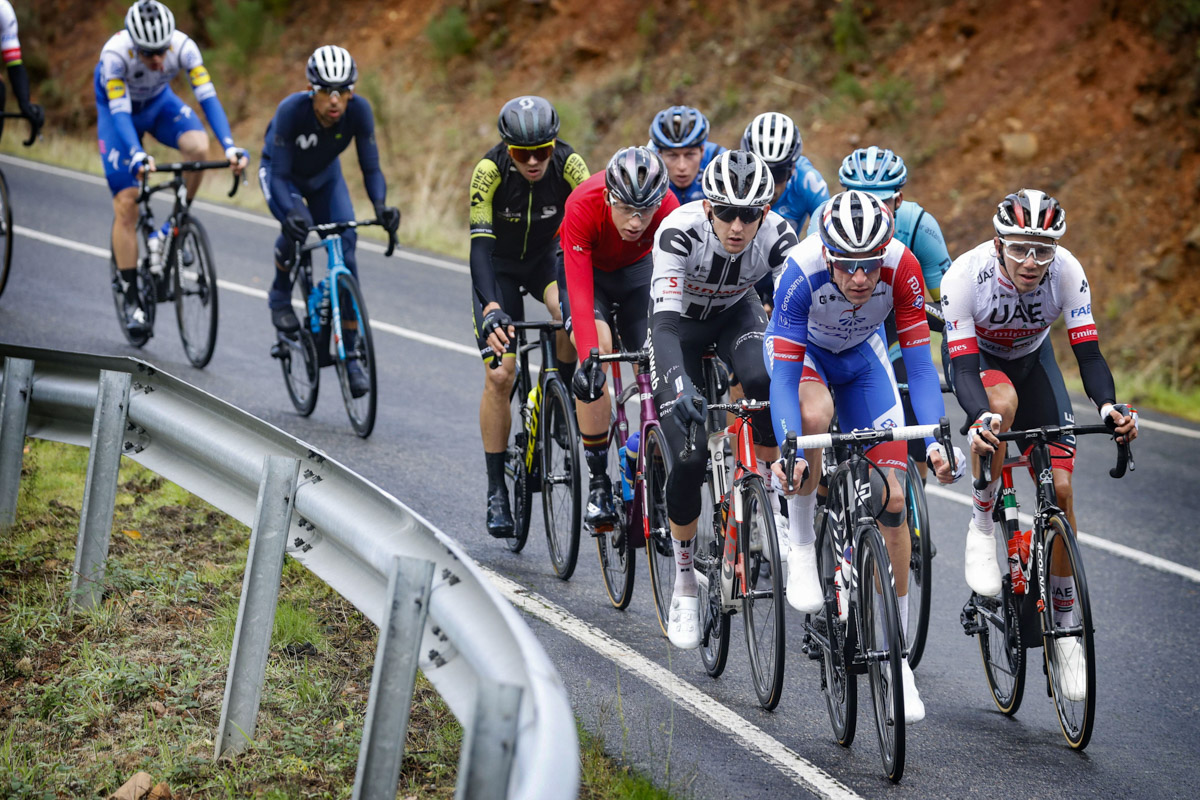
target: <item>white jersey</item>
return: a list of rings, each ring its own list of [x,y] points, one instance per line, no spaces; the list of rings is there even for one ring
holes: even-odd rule
[[[951,356],[982,351],[988,355],[1007,360],[1016,359],[1035,351],[1048,335],[1052,322],[1065,315],[1071,345],[1099,338],[1092,314],[1090,288],[1080,262],[1065,248],[1060,245],[1041,283],[1031,292],[1018,294],[1013,284],[1003,276],[993,242],[988,240],[957,258],[941,279],[941,300],[945,323],[945,334]]]
[[[18,36],[18,25],[16,16],[11,4],[8,0],[0,0],[0,53],[6,65],[21,61],[21,54]]]
[[[191,38],[178,30],[173,32],[162,71],[148,69],[138,57],[136,48],[128,32],[123,30],[110,38],[103,48],[100,57],[100,79],[108,98],[109,110],[113,113],[132,113],[135,106],[139,108],[162,93],[180,71],[186,71],[198,101],[203,101],[217,94],[203,63],[199,48]]]
[[[656,233],[652,254],[654,264],[651,287],[652,312],[674,311],[689,319],[704,319],[733,306],[767,274],[780,275],[788,250],[798,242],[790,224],[774,212],[768,211],[756,235],[745,249],[736,256],[730,255],[720,243],[704,210],[702,199],[683,204],[664,218]]]

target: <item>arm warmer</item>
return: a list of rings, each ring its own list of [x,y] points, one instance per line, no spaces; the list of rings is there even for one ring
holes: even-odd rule
[[[1106,403],[1115,403],[1115,384],[1109,367],[1100,350],[1098,342],[1094,339],[1075,344],[1072,348],[1079,366],[1080,373],[1086,393],[1098,409]]]

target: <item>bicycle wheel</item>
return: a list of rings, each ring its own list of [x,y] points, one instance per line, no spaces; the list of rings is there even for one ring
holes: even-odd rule
[[[615,424],[611,425],[607,472],[615,487],[613,492],[617,521],[610,531],[593,532],[605,588],[611,603],[618,611],[627,608],[631,600],[635,574],[635,550],[631,545],[627,505],[624,501],[617,431]],[[632,524],[640,524],[637,519]]]
[[[526,453],[529,437],[522,410],[525,404],[526,392],[521,392],[522,382],[519,374],[513,385],[513,393],[510,399],[511,421],[510,436],[505,456],[505,480],[511,504],[514,523],[514,536],[504,540],[511,552],[521,552],[527,541],[531,517],[532,483],[526,464]]]
[[[2,172],[0,172],[0,252],[0,294],[2,294],[6,286],[10,271],[13,245],[13,214],[7,182]]]
[[[767,710],[774,710],[781,697],[785,659],[784,588],[781,583],[782,569],[773,511],[761,476],[751,475],[744,478],[741,487],[744,516],[739,535],[739,547],[747,583],[742,605],[751,674],[760,705]]]
[[[1094,636],[1087,584],[1074,533],[1064,516],[1056,514],[1049,518],[1045,531],[1046,569],[1046,584],[1051,587],[1055,572],[1065,568],[1074,579],[1074,603],[1065,593],[1052,596],[1042,613],[1045,659],[1056,710],[1064,735],[1073,749],[1082,750],[1087,746],[1094,726],[1096,687]]]
[[[893,782],[898,782],[903,775],[905,756],[905,726],[902,675],[903,647],[894,582],[889,556],[881,535],[875,525],[866,525],[858,531],[856,560],[858,573],[858,610],[861,616],[862,645],[860,649],[866,658],[867,671],[873,702],[875,722],[885,774]]]
[[[674,550],[666,504],[666,481],[674,460],[662,429],[656,424],[647,427],[644,439],[641,443],[642,491],[646,556],[649,568],[656,612],[662,633],[666,637],[675,575]],[[703,625],[703,603],[701,603],[701,625]]]
[[[134,334],[127,329],[124,308],[124,292],[119,271],[110,247],[110,274],[111,288],[119,326],[127,341],[134,347],[143,347],[152,336],[157,300],[153,278],[148,269],[142,266],[140,256],[137,270],[138,292],[142,308],[148,324],[146,333]],[[144,232],[139,231],[142,252],[146,251]]]
[[[215,346],[218,316],[217,280],[207,233],[198,220],[187,218],[180,227],[174,253],[174,262],[171,268],[178,325],[186,357],[195,368],[203,368],[211,359]]]
[[[825,591],[824,609],[807,618],[808,623],[824,641],[821,645],[821,686],[836,741],[844,747],[849,747],[855,738],[857,713],[857,674],[848,666],[855,649],[856,636],[852,622],[854,615],[852,608],[847,622],[840,621],[837,611],[837,591],[834,575],[842,557],[836,550],[832,526],[838,524],[822,509],[818,513],[816,542],[819,572]]]
[[[345,360],[335,359],[345,407],[353,427],[358,436],[366,439],[372,431],[375,421],[377,398],[376,359],[367,311],[358,284],[349,273],[339,273],[336,280],[342,321],[342,333],[345,344]],[[368,387],[366,392],[356,397],[351,390],[349,365],[356,362],[368,380]],[[347,334],[347,323],[357,323],[357,332],[352,335]]]
[[[906,498],[907,514],[911,543],[908,583],[908,618],[903,625],[908,653],[909,666],[915,669],[920,661],[925,645],[928,631],[931,597],[932,568],[931,563],[932,554],[927,503],[923,484],[913,459],[908,457]]]
[[[548,548],[553,569],[560,579],[568,580],[576,569],[580,540],[581,506],[581,472],[578,451],[579,435],[573,411],[573,401],[560,377],[550,377],[544,385],[541,428],[542,481],[542,500]]]
[[[1011,578],[1005,574],[1003,580],[1001,597],[988,597],[974,596],[976,620],[983,623],[977,637],[989,689],[996,705],[1001,712],[1009,716],[1014,715],[1021,704],[1025,682],[1026,652],[1021,640],[1019,598],[1011,592]]]

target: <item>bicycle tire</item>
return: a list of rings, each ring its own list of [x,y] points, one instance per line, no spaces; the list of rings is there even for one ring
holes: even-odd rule
[[[825,591],[825,607],[815,615],[808,615],[809,623],[819,631],[823,631],[827,639],[827,646],[822,647],[821,667],[821,687],[835,739],[843,747],[850,747],[855,737],[857,717],[857,675],[850,666],[852,655],[855,650],[856,635],[853,623],[854,613],[852,608],[845,623],[837,615],[837,588],[833,575],[843,556],[836,551],[831,526],[837,523],[823,510],[818,512],[816,545],[819,571]],[[830,503],[834,497],[831,491]]]
[[[857,550],[855,556],[858,578],[858,610],[861,617],[862,653],[867,654],[867,674],[872,696],[875,724],[885,775],[894,783],[901,781],[905,764],[905,730],[902,664],[904,657],[894,579],[889,555],[880,532],[873,523],[860,526],[856,536]]]
[[[673,592],[675,573],[674,548],[666,502],[666,480],[673,466],[674,458],[661,427],[657,423],[646,427],[644,438],[640,445],[642,471],[641,480],[643,524],[646,557],[648,564],[656,614],[663,637],[667,635],[670,606]]]
[[[203,368],[209,363],[214,352],[218,325],[218,302],[217,279],[207,232],[199,221],[188,217],[181,226],[175,243],[171,269],[178,326],[186,357],[195,368]]]
[[[153,335],[153,327],[157,300],[152,277],[148,269],[141,264],[141,257],[136,271],[140,301],[148,323],[148,330],[143,334],[133,334],[127,329],[124,311],[124,294],[121,284],[122,283],[110,243],[110,280],[114,303],[119,326],[127,341],[136,348],[142,348]],[[146,251],[144,231],[139,231],[142,252]]]
[[[512,394],[510,398],[511,425],[509,439],[505,454],[505,480],[511,505],[514,527],[513,536],[504,540],[509,550],[515,553],[521,552],[527,541],[531,517],[532,484],[525,460],[529,434],[525,426],[523,410],[528,390],[520,390],[524,382],[519,378],[514,381]]]
[[[627,608],[632,598],[632,589],[635,578],[636,552],[630,540],[632,532],[629,528],[628,511],[621,488],[621,466],[619,460],[619,439],[614,422],[610,430],[610,440],[607,471],[614,486],[613,496],[617,519],[612,529],[608,531],[593,532],[604,585],[611,604],[620,611]]]
[[[556,373],[551,373],[543,387],[542,419],[540,425],[542,468],[541,492],[545,528],[551,563],[556,575],[564,581],[570,579],[576,567],[580,544],[581,506],[581,467],[578,452],[579,434],[573,411],[573,401],[564,383]]]
[[[1078,624],[1074,626],[1061,625],[1055,621],[1054,598],[1049,598],[1042,612],[1044,643],[1044,657],[1055,706],[1062,731],[1072,749],[1083,750],[1089,743],[1095,720],[1096,684],[1094,634],[1087,583],[1074,533],[1065,517],[1059,513],[1050,515],[1045,528],[1046,571],[1050,572],[1059,552],[1067,559],[1075,582],[1075,596],[1074,605],[1078,615]],[[1063,683],[1069,665],[1060,662],[1055,643],[1060,638],[1073,638],[1078,640],[1084,660],[1081,678],[1084,682],[1083,697],[1079,699],[1068,698]],[[1048,587],[1052,576],[1047,574],[1045,580]]]
[[[739,543],[748,585],[742,600],[743,619],[752,679],[760,705],[766,710],[773,711],[781,699],[785,661],[784,588],[780,583],[783,574],[773,511],[762,477],[749,474],[742,482],[744,518],[739,536]]]
[[[906,497],[908,524],[911,543],[908,584],[908,619],[903,624],[910,668],[915,670],[921,660],[927,639],[931,602],[932,570],[932,541],[930,537],[928,506],[923,483],[911,455],[908,460]]]
[[[345,407],[353,428],[359,437],[366,438],[371,434],[375,423],[378,389],[375,354],[367,310],[357,281],[348,273],[338,273],[336,281],[340,310],[343,321],[341,335],[345,337],[345,319],[357,321],[357,334],[354,338],[353,350],[346,348],[345,360],[337,357],[337,352],[333,352]],[[368,379],[369,388],[365,394],[356,398],[351,391],[348,369],[348,364],[355,359]]]
[[[1010,575],[1002,577],[1002,592],[999,598],[975,596],[976,619],[984,623],[982,629],[977,635],[980,652],[990,692],[999,711],[1007,716],[1014,716],[1022,702],[1025,683],[1026,652],[1021,639],[1020,614],[1017,595],[1012,594]]]
[[[13,244],[13,215],[9,190],[7,182],[3,172],[0,172],[0,240],[0,280],[0,295],[2,295],[7,283],[10,274]]]

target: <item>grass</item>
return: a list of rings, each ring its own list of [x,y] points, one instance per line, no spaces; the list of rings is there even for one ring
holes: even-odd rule
[[[70,616],[65,610],[88,451],[77,447],[28,439],[16,526],[0,537],[0,796],[20,800],[108,795],[139,770],[167,783],[176,796],[195,798],[345,798],[352,789],[376,643],[375,626],[294,560],[285,564],[255,741],[238,757],[212,761],[249,535],[248,528],[133,462],[123,461],[102,607]],[[399,787],[403,798],[452,798],[463,729],[429,683],[419,674]],[[583,736],[583,798],[668,798],[667,794],[604,755],[602,742]]]

